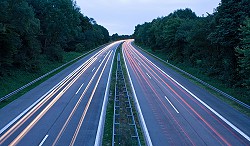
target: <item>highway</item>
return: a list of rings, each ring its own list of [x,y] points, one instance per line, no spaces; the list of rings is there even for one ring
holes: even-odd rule
[[[0,145],[19,145],[23,146],[34,145],[38,146],[45,145],[94,145],[95,143],[97,132],[104,99],[107,89],[112,64],[116,49],[121,42],[115,42],[88,55],[38,86],[0,110]]]
[[[250,118],[232,108],[227,104],[222,101],[195,84],[174,71],[161,62],[131,44],[132,40],[127,40],[122,47],[123,54],[133,87],[135,96],[135,102],[140,109],[142,117],[139,119],[144,121],[144,125],[141,127],[145,127],[144,132],[148,137],[146,139],[148,145],[162,146],[171,145],[209,145],[213,146],[222,145],[250,145]]]

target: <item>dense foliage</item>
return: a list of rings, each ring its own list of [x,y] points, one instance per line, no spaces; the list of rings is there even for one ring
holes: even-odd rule
[[[250,89],[250,19],[249,21],[250,13],[250,5],[249,0],[222,0],[216,11],[216,12],[205,17],[199,17],[190,9],[181,9],[176,11],[165,17],[155,19],[151,22],[136,26],[134,34],[135,41],[136,43],[150,47],[154,51],[159,51],[165,54],[166,59],[172,60],[178,63],[182,63],[194,67],[198,68],[209,76],[218,78],[228,84],[229,86]]]
[[[8,73],[8,71],[14,68],[21,68],[31,72],[39,70],[41,66],[41,59],[48,59],[52,61],[62,61],[64,51],[75,51],[82,52],[90,49],[109,41],[109,32],[103,27],[99,25],[91,18],[86,17],[81,13],[79,8],[73,0],[1,0],[0,3],[0,78]]]
[[[114,34],[110,37],[111,41],[115,41],[128,39],[132,39],[133,37],[130,35],[120,35],[116,33]]]

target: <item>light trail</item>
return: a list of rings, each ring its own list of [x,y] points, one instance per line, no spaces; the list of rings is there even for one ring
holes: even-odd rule
[[[60,131],[52,145],[53,145],[53,146],[57,144],[57,143],[60,139],[62,135],[66,129],[73,116],[80,104],[84,96],[92,83],[97,73],[104,62],[106,57],[109,55],[107,54],[106,53],[105,57],[99,66],[90,80],[87,85],[84,91],[81,95],[73,109],[67,119]]]
[[[84,111],[80,120],[78,124],[77,128],[71,141],[70,146],[73,146],[75,142],[81,127],[84,119],[88,110],[94,95],[97,88],[97,86],[98,86],[104,71],[106,68],[108,62],[111,56],[113,51],[111,51],[110,55],[108,52],[107,55],[109,54],[109,57],[108,57],[106,62],[102,70],[96,83],[94,88],[88,101],[86,106],[85,107]],[[99,68],[98,69],[99,71]]]
[[[38,115],[18,136],[9,144],[12,145],[17,145],[19,142],[31,129],[48,111],[62,96],[76,81],[88,68],[91,64],[86,68],[84,68],[74,79],[73,78],[71,82],[67,84],[65,88],[60,92],[59,93],[43,110]],[[93,60],[93,61],[94,62],[96,59]]]
[[[89,59],[86,63],[81,66],[75,70],[75,71],[65,78],[61,84],[56,88],[52,91],[45,97],[36,105],[27,113],[17,122],[3,135],[0,138],[0,144],[2,144],[5,140],[9,138],[10,134],[11,135],[19,128],[35,113],[48,101],[60,90],[61,90],[62,87],[66,85],[69,80],[70,80],[82,70],[82,68],[87,68],[95,61]]]
[[[29,119],[49,101],[50,101],[52,97],[54,97],[50,103],[36,116],[28,126],[24,128],[21,133],[19,133],[17,137],[14,139],[10,145],[15,145],[19,143],[20,141],[36,124],[62,96],[87,69],[91,66],[104,51],[108,50],[111,46],[115,44],[116,43],[112,43],[99,51],[96,53],[76,69],[72,72],[55,86],[40,98],[24,111],[4,127],[0,130],[1,134],[5,131],[6,131],[0,138],[0,145],[1,145],[13,134]],[[79,89],[78,93],[80,91],[80,87]]]
[[[190,137],[187,133],[181,126],[178,121],[171,112],[170,112],[162,98],[159,96],[161,96],[160,93],[157,92],[151,82],[147,77],[142,70],[138,65],[131,55],[132,53],[128,51],[128,48],[127,50],[125,45],[123,46],[124,48],[124,54],[125,54],[124,56],[128,58],[128,63],[129,63],[131,67],[134,72],[135,73],[138,75],[141,75],[146,83],[147,83],[148,87],[152,90],[155,95],[155,98],[156,96],[158,100],[157,101],[154,97],[153,99],[158,103],[160,108],[164,107],[164,109],[161,110],[165,113],[165,109],[167,110],[171,117],[179,128],[179,130],[183,132],[186,136],[192,145],[194,145],[194,144]],[[145,83],[144,84],[142,81],[141,86],[144,86]],[[138,70],[139,74],[137,74],[137,72]],[[144,90],[147,91],[147,90],[148,89]],[[167,113],[166,115],[168,115]],[[174,128],[176,128],[175,126]]]
[[[220,115],[205,103],[202,101],[191,92],[184,87],[164,72],[158,67],[153,63],[150,61],[138,51],[128,42],[128,44],[126,41],[126,47],[124,44],[125,56],[130,57],[128,56],[133,56],[135,57],[131,57],[130,61],[128,60],[129,63],[133,71],[137,77],[138,78],[140,78],[136,72],[139,72],[141,76],[143,71],[138,71],[140,67],[140,63],[142,66],[146,71],[144,71],[147,75],[150,74],[150,75],[158,85],[159,83],[164,90],[164,91],[168,91],[169,88],[172,91],[176,97],[178,97],[177,99],[173,96],[177,101],[177,102],[181,104],[187,112],[195,118],[198,118],[202,121],[199,121],[204,128],[216,139],[221,143],[221,141],[225,144],[230,145],[230,143],[221,134],[223,133],[220,133],[194,109],[191,105],[176,92],[164,79],[167,79],[183,93],[199,106],[202,109],[220,124],[234,136],[242,142],[245,143],[230,129],[232,128],[236,130],[236,131],[248,140],[249,140],[249,137],[223,117]],[[138,61],[137,65],[134,60]],[[225,122],[226,123],[222,123],[221,120]],[[164,78],[160,77],[160,75],[164,77]],[[143,82],[141,86],[144,86]],[[229,124],[226,127],[225,124]],[[214,134],[218,136],[216,138]],[[213,113],[215,114],[211,114],[211,111]],[[213,133],[210,132],[211,129]],[[147,82],[147,79],[144,80]],[[229,125],[231,128],[228,128]],[[185,108],[188,107],[189,109]],[[220,140],[217,139],[218,137]],[[185,106],[183,104],[184,102]],[[218,118],[219,116],[220,120]]]

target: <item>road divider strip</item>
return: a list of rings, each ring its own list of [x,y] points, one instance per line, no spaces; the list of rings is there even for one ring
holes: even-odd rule
[[[78,124],[77,128],[71,141],[70,146],[74,146],[74,144],[81,128],[82,124],[84,120],[90,105],[93,98],[98,85],[99,85],[99,83],[106,67],[108,62],[109,61],[111,56],[113,52],[113,50],[111,51],[109,51],[105,57],[106,58],[107,56],[107,61],[105,63],[103,67],[96,83],[89,99],[87,103],[87,105],[86,105],[80,120]],[[95,75],[96,75],[103,63],[103,61],[100,66],[97,69],[95,73]]]
[[[7,124],[2,128],[0,130],[0,135],[11,126],[15,123],[26,114],[30,111],[37,105],[42,101],[43,101],[46,96],[50,94],[50,93],[58,88],[63,84],[70,78],[78,71],[89,62],[89,61],[94,59],[96,57],[91,56],[93,57],[91,57],[81,65],[78,67],[72,72],[64,78],[58,83],[42,96],[31,105],[22,112]],[[106,48],[102,49],[95,54],[94,56],[97,54],[101,53],[102,52],[107,48],[105,47]]]
[[[143,115],[139,104],[135,90],[133,84],[129,71],[127,65],[125,58],[123,49],[122,48],[122,52],[125,65],[128,76],[132,91],[135,101],[136,108],[139,116],[140,121],[143,131],[145,138],[145,139],[147,146],[151,146],[153,145],[148,131]]]
[[[104,126],[105,122],[106,112],[108,101],[108,94],[110,89],[111,73],[112,75],[113,64],[116,51],[119,45],[118,45],[115,50],[114,53],[112,60],[111,65],[109,72],[107,84],[105,91],[104,98],[102,106],[101,113],[100,117],[97,131],[96,135],[95,142],[94,146],[98,146],[102,145],[102,139],[104,130]]]

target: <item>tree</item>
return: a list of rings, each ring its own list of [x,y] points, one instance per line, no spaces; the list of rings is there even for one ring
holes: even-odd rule
[[[90,19],[79,12],[80,10],[75,1],[71,0],[1,0],[0,3],[0,76],[4,76],[10,70],[14,68],[24,69],[27,71],[35,71],[39,70],[40,62],[44,59],[48,59],[52,61],[62,61],[64,51],[84,51],[92,48],[109,41],[109,34],[107,29],[97,24],[93,18]]]
[[[220,54],[220,62],[218,62],[218,66],[220,71],[220,76],[221,76],[223,80],[227,80],[232,85],[236,83],[239,79],[237,73],[238,75],[237,68],[237,59],[235,49],[238,45],[240,42],[240,33],[239,29],[246,17],[250,15],[250,10],[249,12],[250,4],[248,0],[222,0],[220,5],[217,9],[218,12],[215,15],[215,19],[216,29],[209,35],[209,39],[210,39],[214,46],[217,46],[219,54]]]
[[[4,70],[15,65],[15,67],[21,67],[30,71],[35,71],[38,66],[37,60],[40,52],[40,47],[38,39],[37,41],[37,37],[40,28],[40,24],[39,20],[35,18],[34,12],[32,8],[28,4],[25,0],[18,0],[20,1],[12,0],[6,0],[1,2],[0,6],[2,11],[0,15],[1,19],[0,26],[1,27],[0,34],[1,57],[0,64],[1,68],[0,74],[4,75],[3,74]]]
[[[187,9],[179,9],[170,14],[169,17],[177,18],[184,19],[197,19],[197,17],[195,13],[189,8],[185,8]]]
[[[236,50],[239,54],[239,66],[240,74],[243,79],[242,84],[244,86],[248,89],[250,89],[250,75],[249,77],[250,71],[250,20],[248,17],[244,23],[244,25],[239,29],[241,32],[242,39],[241,40],[240,45]]]

